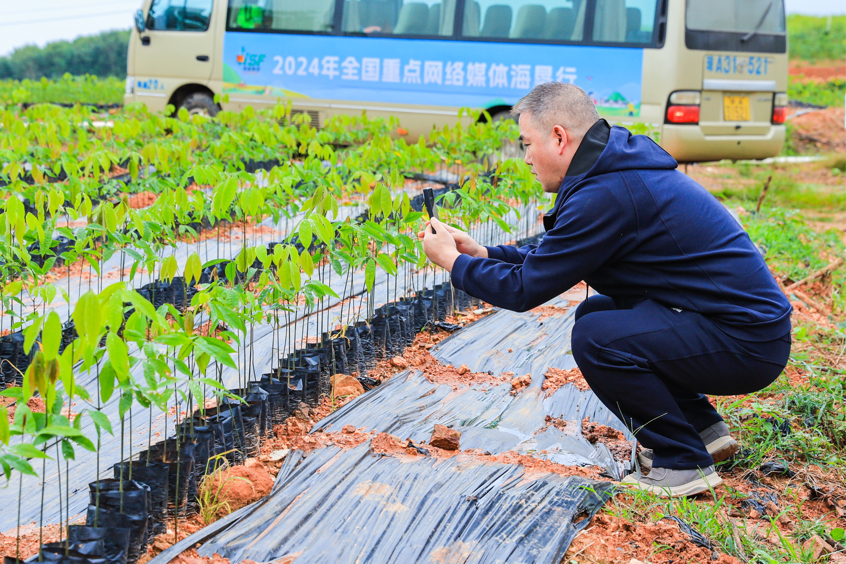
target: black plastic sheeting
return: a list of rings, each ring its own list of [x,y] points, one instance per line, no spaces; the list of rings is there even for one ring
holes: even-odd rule
[[[618,462],[603,443],[592,444],[581,435],[581,421],[585,418],[620,430],[631,443],[634,452],[635,440],[618,419],[612,415],[591,391],[581,391],[571,385],[564,385],[548,398],[541,388],[548,367],[567,369],[576,366],[569,349],[574,310],[569,309],[566,300],[555,300],[549,304],[561,308],[561,313],[541,318],[541,314],[501,311],[480,320],[431,348],[430,353],[443,363],[458,366],[465,363],[474,372],[531,374],[532,384],[515,396],[509,383],[477,385],[459,390],[433,384],[417,372],[401,373],[320,422],[315,429],[339,432],[344,425],[390,433],[417,443],[429,440],[435,423],[461,431],[461,449],[477,448],[496,454],[510,450],[545,458],[560,465],[601,466],[609,477],[618,480],[633,470],[632,461]],[[551,426],[544,430],[547,416],[572,422],[573,435]]]
[[[613,482],[553,474],[527,473],[521,465],[487,462],[464,454],[451,458],[377,455],[367,443],[346,451],[333,446],[315,450],[306,457],[299,450],[289,454],[269,495],[212,532],[202,531],[153,560],[152,564],[165,564],[184,548],[209,539],[198,551],[202,556],[223,555],[234,563],[246,559],[264,563],[295,555],[297,563],[397,562],[559,563],[573,538],[613,492]],[[568,348],[574,315],[566,300],[554,302],[563,312],[541,320],[541,314],[498,312],[452,335],[430,351],[441,361],[455,365],[466,364],[474,371],[531,373],[532,385],[514,396],[509,382],[478,384],[456,390],[451,386],[432,383],[416,370],[403,371],[316,424],[315,430],[338,431],[345,425],[384,432],[418,443],[429,440],[435,423],[461,430],[461,450],[476,448],[495,454],[512,450],[566,465],[602,467],[608,476],[618,479],[631,469],[631,462],[616,461],[605,445],[587,442],[576,423],[572,435],[546,425],[547,415],[578,423],[585,418],[626,431],[591,392],[581,392],[569,383],[547,398],[541,386],[548,367],[569,368],[575,365]]]
[[[262,563],[297,554],[296,563],[412,563],[410,562],[521,563],[558,563],[575,535],[603,503],[612,484],[552,474],[528,476],[522,466],[484,463],[461,457],[445,459],[417,457],[412,461],[374,454],[367,443],[345,452],[334,446],[314,451],[305,460],[299,452],[289,457],[278,476],[274,492],[251,508],[250,512],[198,549],[201,555],[221,554],[235,563],[248,558]]]

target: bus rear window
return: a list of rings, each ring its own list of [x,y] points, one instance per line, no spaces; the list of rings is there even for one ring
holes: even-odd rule
[[[687,0],[686,25],[689,30],[740,33],[781,34],[785,33],[785,22],[783,0]]]

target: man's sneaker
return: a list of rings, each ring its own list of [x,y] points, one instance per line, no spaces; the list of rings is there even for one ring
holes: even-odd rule
[[[732,437],[726,424],[721,421],[707,428],[699,433],[704,443],[709,454],[711,454],[715,464],[723,461],[731,457],[739,450],[739,446],[735,439]],[[652,467],[654,459],[654,452],[650,449],[642,449],[637,456],[638,462],[643,472],[648,473]]]
[[[680,470],[655,467],[651,470],[648,476],[638,473],[631,474],[620,482],[620,486],[635,488],[665,497],[682,497],[694,495],[707,491],[722,484],[722,480],[716,472],[714,466],[710,466],[704,469],[690,469]]]
[[[654,460],[654,452],[650,449],[643,449],[637,453],[637,459],[641,469],[642,473],[648,473],[652,468]]]
[[[734,455],[739,449],[739,445],[731,435],[727,426],[722,420],[709,427],[699,433],[703,440],[710,455],[711,454],[715,464],[723,461]]]

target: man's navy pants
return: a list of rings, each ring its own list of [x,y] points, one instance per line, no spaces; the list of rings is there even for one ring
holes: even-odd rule
[[[572,352],[584,377],[597,397],[622,421],[644,447],[654,449],[654,467],[678,469],[706,468],[714,463],[698,433],[722,419],[705,395],[733,395],[750,393],[765,388],[777,378],[787,363],[791,344],[790,333],[777,340],[762,343],[743,341],[727,335],[705,316],[693,312],[673,310],[646,298],[619,308],[610,297],[595,295],[578,307],[572,337]]]

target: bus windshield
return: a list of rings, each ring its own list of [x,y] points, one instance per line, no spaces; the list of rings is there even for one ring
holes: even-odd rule
[[[785,22],[783,0],[687,0],[686,25],[688,29],[693,30],[744,33],[781,34],[785,33]]]

